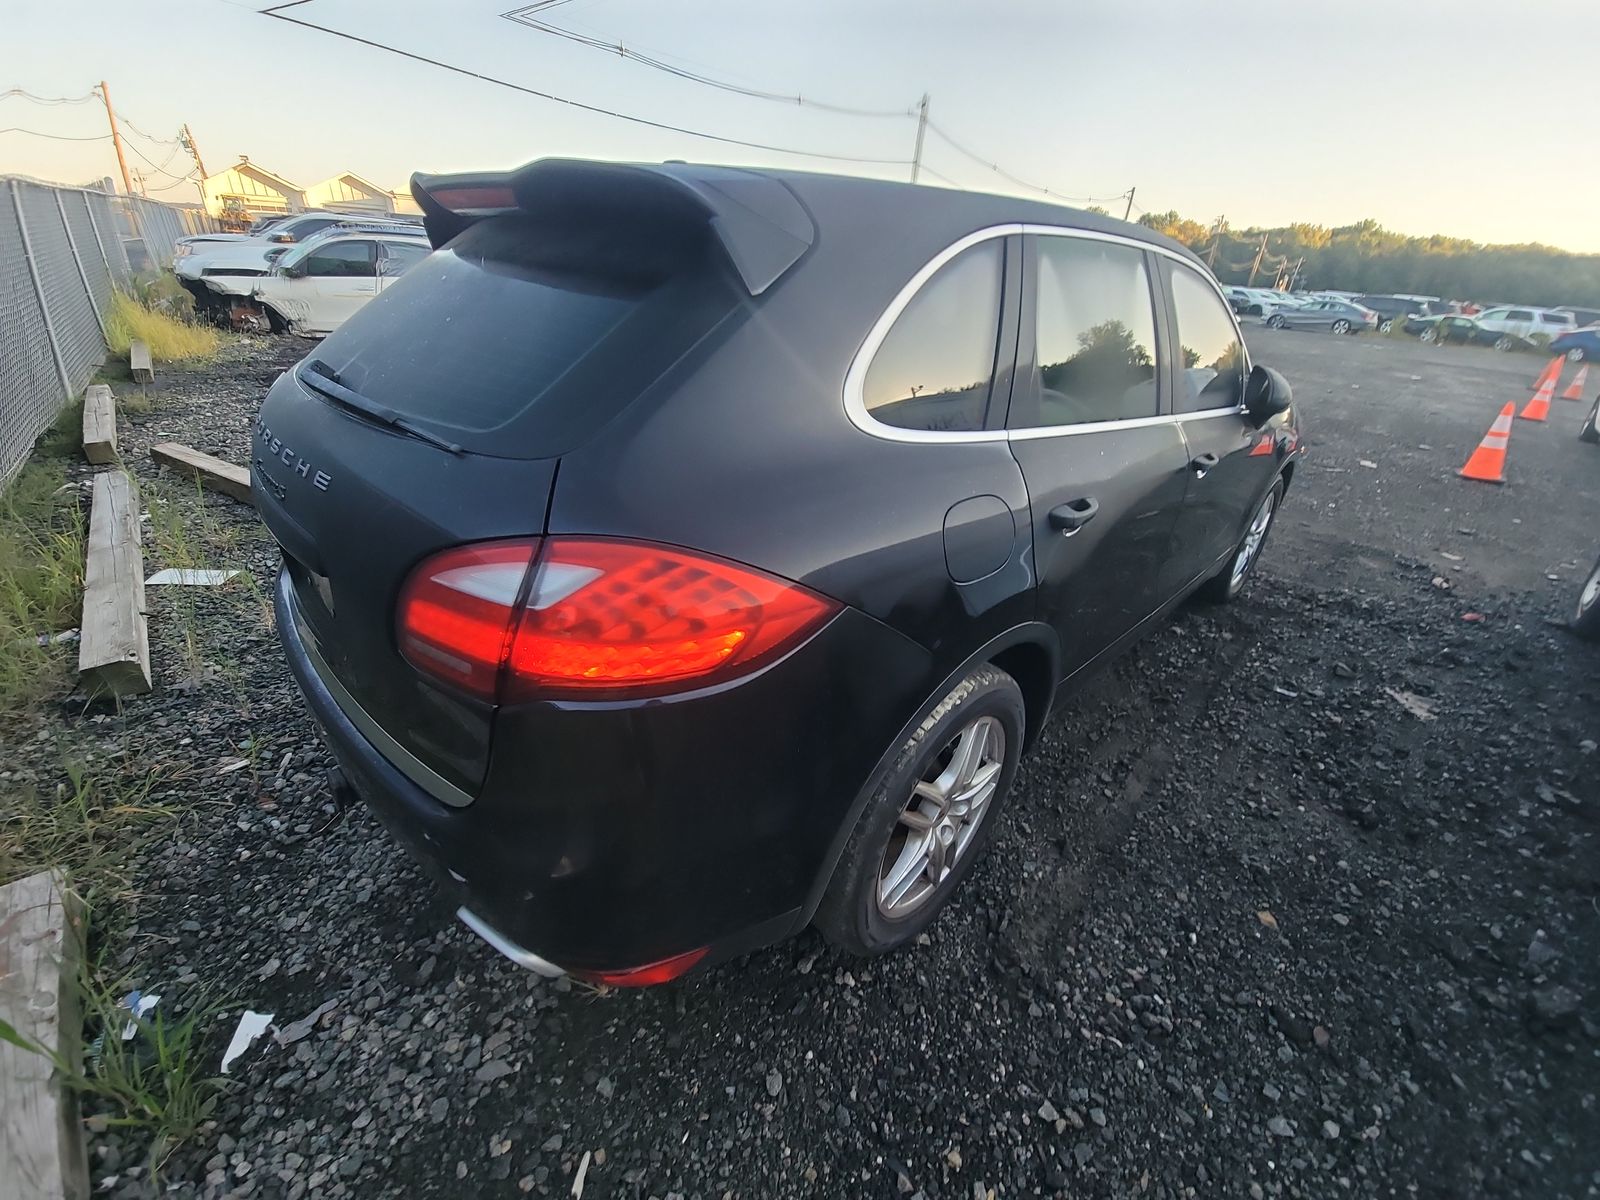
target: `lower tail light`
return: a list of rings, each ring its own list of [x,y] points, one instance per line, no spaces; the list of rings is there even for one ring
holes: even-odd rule
[[[571,974],[590,983],[615,987],[646,987],[667,983],[687,973],[707,955],[710,947],[703,947],[652,963],[632,968],[610,971],[574,969]]]
[[[797,644],[836,612],[838,605],[794,583],[742,565],[664,545],[615,539],[557,537],[482,543],[453,549],[428,559],[415,570],[402,589],[396,622],[402,655],[419,671],[484,700],[506,702],[555,695],[589,695],[706,684],[753,668]]]

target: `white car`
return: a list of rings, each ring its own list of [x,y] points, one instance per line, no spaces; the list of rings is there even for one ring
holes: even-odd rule
[[[1494,343],[1495,349],[1506,350],[1512,349],[1520,342],[1532,341],[1539,334],[1546,342],[1575,328],[1576,324],[1572,313],[1536,308],[1519,308],[1500,306],[1481,312],[1474,318],[1482,329],[1501,335]]]
[[[221,233],[211,233],[182,237],[175,244],[173,270],[181,278],[198,278],[201,266],[196,260],[224,250],[235,250],[248,247],[264,250],[276,245],[295,244],[333,225],[351,220],[348,215],[318,211],[294,215],[275,222],[258,235]]]
[[[1241,302],[1237,311],[1245,315],[1268,315],[1278,308],[1299,306],[1303,302],[1300,298],[1270,289],[1234,286],[1226,290],[1230,294],[1237,294]]]
[[[277,331],[286,330],[309,336],[322,336],[333,331],[391,282],[431,253],[431,245],[422,230],[412,232],[385,225],[340,226],[284,251],[261,276],[207,275],[202,282],[216,298],[214,305],[236,315],[236,324],[258,322]]]

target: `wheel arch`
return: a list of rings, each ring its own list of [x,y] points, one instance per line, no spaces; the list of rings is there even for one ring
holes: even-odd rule
[[[1060,642],[1053,628],[1041,622],[1027,622],[992,637],[941,679],[893,738],[859,790],[834,835],[791,933],[798,932],[812,921],[865,806],[907,741],[951,690],[975,668],[989,663],[1013,676],[1023,694],[1026,727],[1022,752],[1031,750],[1048,719],[1060,673]]]

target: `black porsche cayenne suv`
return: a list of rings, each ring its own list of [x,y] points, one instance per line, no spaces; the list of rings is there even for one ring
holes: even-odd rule
[[[1025,749],[1043,726],[1058,688],[1132,640],[1195,590],[1226,601],[1248,578],[1301,452],[1285,382],[1250,360],[1215,280],[1191,253],[1144,228],[1048,204],[848,178],[679,164],[637,165],[544,159],[513,172],[414,179],[435,251],[272,385],[254,437],[253,489],[285,560],[276,591],[279,631],[294,673],[351,786],[459,901],[459,917],[518,963],[615,984],[649,984],[816,925],[838,945],[866,954],[902,945],[924,928],[981,855]]]

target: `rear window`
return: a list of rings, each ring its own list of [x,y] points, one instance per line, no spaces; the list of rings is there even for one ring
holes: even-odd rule
[[[701,237],[691,245],[640,245],[620,230],[554,230],[518,216],[479,221],[389,285],[319,347],[314,356],[335,371],[345,385],[413,420],[444,430],[471,451],[510,457],[545,457],[564,453],[626,404],[736,305],[737,292]]]

